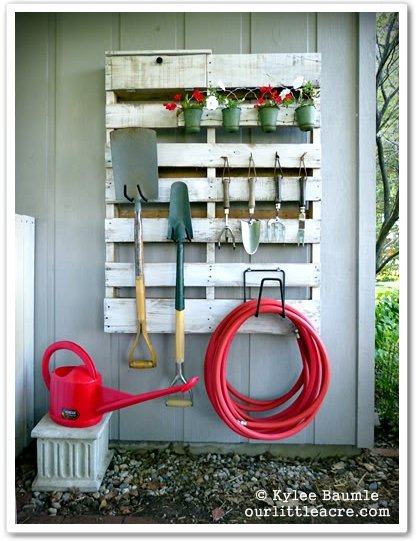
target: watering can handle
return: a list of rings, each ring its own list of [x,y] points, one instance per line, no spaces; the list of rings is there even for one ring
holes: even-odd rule
[[[94,379],[98,378],[96,368],[91,358],[88,354],[82,347],[75,343],[70,341],[58,341],[48,346],[44,353],[42,361],[42,373],[44,381],[48,389],[50,388],[50,380],[51,378],[49,368],[49,362],[51,357],[56,351],[66,349],[64,350],[69,350],[79,356],[88,370],[90,375]]]

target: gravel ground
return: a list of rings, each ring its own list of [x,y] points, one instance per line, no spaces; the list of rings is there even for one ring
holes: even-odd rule
[[[36,445],[32,445],[16,460],[16,493],[17,523],[46,523],[65,517],[65,521],[74,523],[123,521],[122,517],[152,523],[212,524],[280,523],[287,524],[327,524],[398,523],[398,492],[399,486],[398,449],[388,443],[371,450],[363,450],[359,455],[322,458],[284,458],[266,453],[255,456],[216,453],[192,454],[187,447],[169,445],[165,448],[151,450],[128,448],[117,448],[99,490],[93,493],[84,493],[78,490],[58,492],[32,492],[31,486],[36,474]]]

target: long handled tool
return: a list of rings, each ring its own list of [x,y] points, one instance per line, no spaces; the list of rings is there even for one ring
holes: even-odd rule
[[[128,360],[130,368],[154,368],[157,363],[156,354],[147,332],[146,317],[146,306],[144,272],[143,237],[142,220],[141,215],[142,201],[146,202],[150,199],[156,199],[158,195],[158,178],[156,132],[150,129],[138,128],[126,128],[111,131],[111,147],[113,171],[117,202],[127,200],[135,205],[134,235],[135,245],[135,272],[136,306],[137,332],[129,352]],[[143,337],[151,357],[147,359],[135,359],[134,355],[141,336]]]
[[[268,235],[268,241],[270,242],[273,240],[278,243],[281,239],[284,244],[285,240],[285,233],[286,229],[284,223],[281,221],[279,216],[281,207],[281,188],[283,176],[283,172],[281,167],[280,160],[278,153],[276,152],[275,158],[274,175],[274,180],[276,188],[275,209],[275,218],[269,220],[267,225]]]
[[[297,244],[304,246],[305,243],[304,238],[305,231],[306,213],[308,209],[308,203],[306,199],[306,183],[307,177],[306,168],[304,160],[305,152],[300,159],[299,177],[300,193],[299,209],[298,226],[298,240]],[[302,174],[302,165],[304,170]]]
[[[185,308],[184,291],[184,242],[193,238],[191,215],[187,185],[183,182],[174,182],[171,187],[167,238],[173,240],[176,244],[177,255],[176,262],[175,321],[176,326],[175,343],[175,357],[176,373],[170,387],[182,384],[186,384],[186,380],[183,373],[183,367],[185,351],[185,342],[184,319]],[[193,406],[192,393],[189,389],[188,393],[180,396],[175,395],[166,401],[166,406],[177,407],[188,407]]]
[[[254,160],[251,153],[249,161],[248,181],[249,185],[249,201],[248,205],[249,211],[249,220],[241,220],[241,224],[242,240],[245,251],[252,256],[258,249],[260,237],[260,221],[254,218],[255,206],[255,187],[256,173]],[[253,175],[251,175],[251,167],[253,167]]]
[[[231,181],[230,174],[229,162],[227,157],[223,157],[224,161],[224,166],[222,176],[223,191],[224,207],[225,221],[225,225],[220,234],[218,240],[218,248],[221,249],[221,240],[224,234],[225,238],[225,242],[228,243],[230,236],[232,240],[232,246],[234,250],[236,247],[235,238],[232,230],[229,226],[229,215],[230,209],[229,190],[229,186]]]

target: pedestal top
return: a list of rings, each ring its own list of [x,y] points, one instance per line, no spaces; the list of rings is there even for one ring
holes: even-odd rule
[[[31,438],[53,438],[80,439],[95,440],[99,438],[109,422],[112,412],[104,413],[102,420],[94,426],[84,428],[70,427],[63,426],[56,423],[51,419],[48,413],[45,415],[33,429],[31,433]]]

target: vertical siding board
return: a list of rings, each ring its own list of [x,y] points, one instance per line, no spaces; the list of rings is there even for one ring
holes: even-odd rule
[[[107,384],[112,386],[116,383],[112,379],[110,339],[102,333],[103,317],[98,301],[103,295],[105,285],[103,268],[104,254],[104,239],[103,222],[105,214],[104,201],[103,142],[105,138],[103,115],[105,104],[104,79],[104,51],[110,48],[114,24],[112,14],[60,13],[57,17],[56,65],[55,172],[55,214],[54,218],[55,280],[54,312],[55,338],[73,340],[86,349],[93,359]]]
[[[275,52],[287,53],[316,52],[315,44],[314,21],[317,15],[313,13],[261,13],[257,12],[251,14],[251,27],[252,53],[266,53]]]
[[[356,395],[357,291],[357,173],[357,116],[356,103],[358,58],[357,53],[357,14],[322,13],[318,15],[318,38],[319,50],[322,54],[322,104],[322,134],[323,216],[321,266],[322,270],[321,293],[321,309],[322,335],[331,359],[331,384],[322,408],[315,421],[315,443],[334,444],[355,444],[356,425],[355,412]],[[337,103],[337,95],[346,106],[337,115],[337,108],[324,105]],[[336,69],[337,64],[341,66],[340,70]]]
[[[358,269],[358,360],[357,383],[358,392],[357,399],[357,446],[362,447],[372,447],[374,440],[374,394],[375,376],[373,359],[375,354],[375,244],[376,232],[375,205],[376,201],[375,138],[376,120],[375,116],[376,92],[375,69],[375,44],[376,22],[374,13],[360,13],[359,18],[359,129],[359,167],[358,186],[359,190],[358,237],[359,246]]]
[[[52,204],[54,197],[54,74],[54,16],[44,13],[16,13],[15,26],[16,49],[15,54],[15,91],[16,109],[15,126],[16,148],[15,173],[15,211],[20,214],[39,217],[36,230],[36,241],[37,249],[35,265],[35,331],[34,346],[36,363],[38,363],[48,342],[54,338],[52,320],[54,308],[54,283],[53,279],[54,261],[53,236],[54,226],[53,222],[54,210]],[[40,369],[36,364],[34,390],[36,398],[34,414],[35,421],[39,420],[45,413],[48,403],[48,395],[40,373]]]
[[[190,13],[185,14],[185,40],[187,49],[211,49],[214,54],[228,52],[233,54],[242,52],[241,26],[242,20],[240,13]]]
[[[140,13],[130,12],[128,13],[120,13],[121,50],[160,50],[184,48],[184,44],[178,45],[178,41],[183,32],[182,23],[184,15],[173,13]]]

